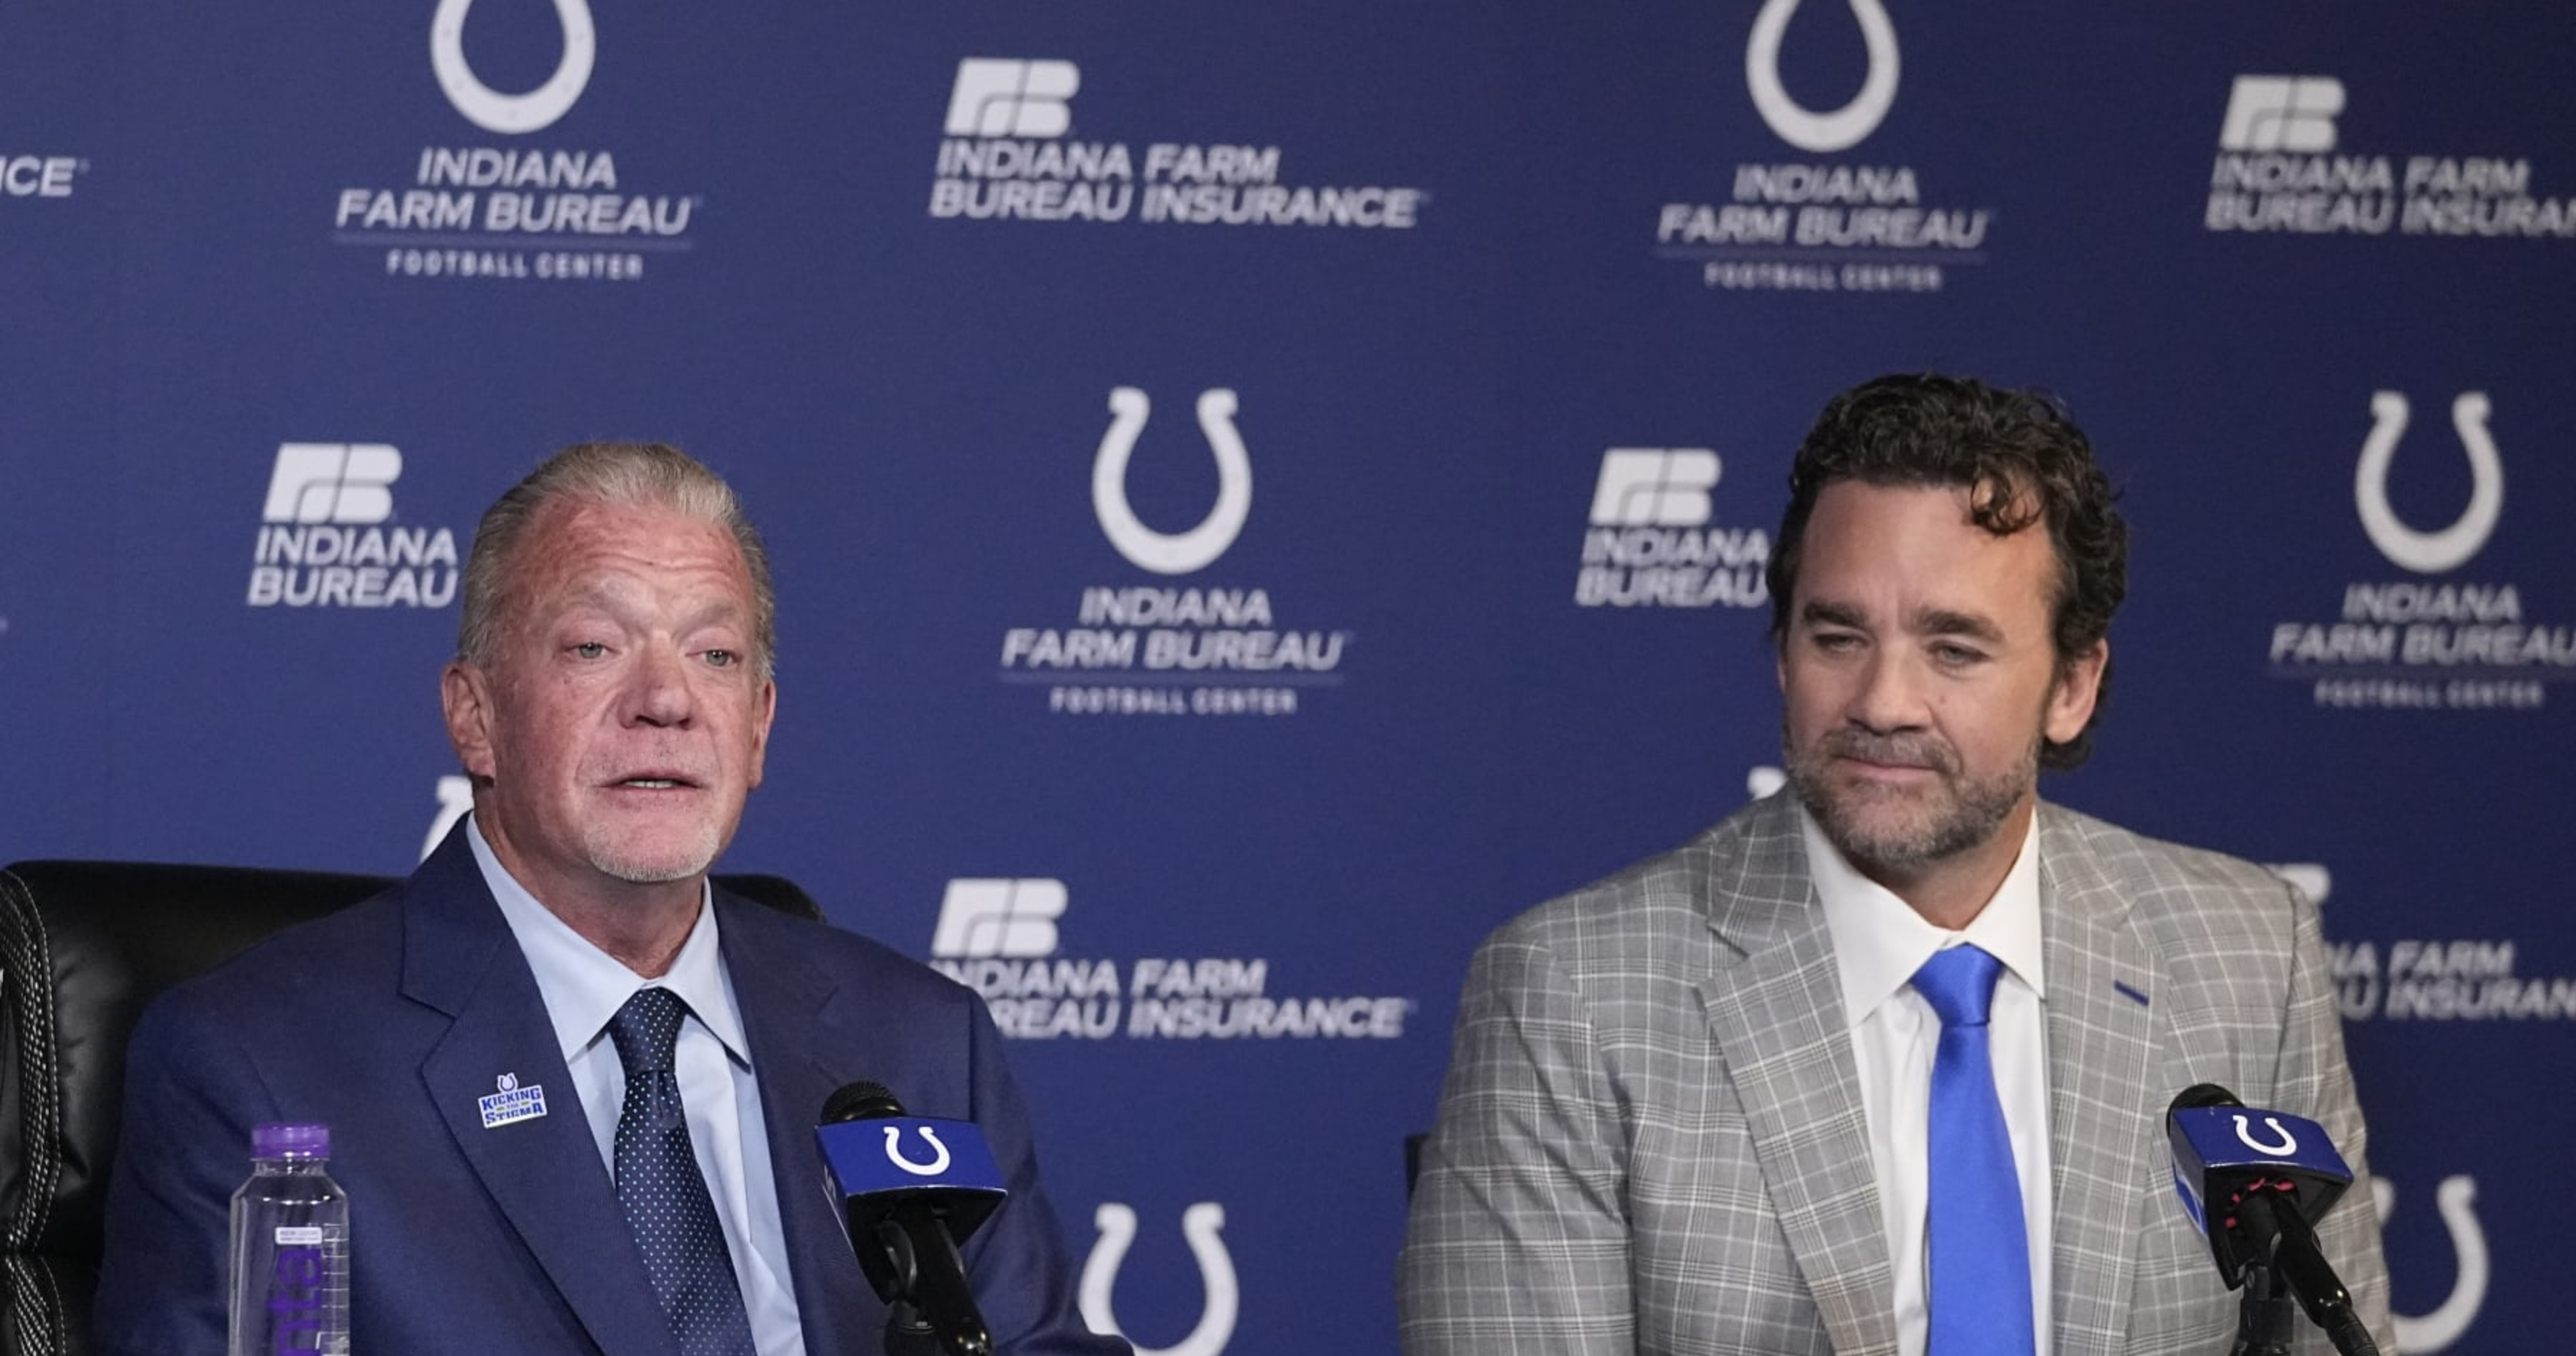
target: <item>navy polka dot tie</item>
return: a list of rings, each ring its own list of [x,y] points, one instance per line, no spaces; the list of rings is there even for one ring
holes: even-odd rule
[[[677,995],[656,986],[638,990],[612,1019],[608,1030],[625,1072],[625,1094],[614,1138],[614,1173],[618,1198],[643,1256],[651,1283],[684,1356],[751,1356],[755,1349],[732,1261],[706,1185],[695,1160],[673,1067],[676,1038],[689,1009]]]

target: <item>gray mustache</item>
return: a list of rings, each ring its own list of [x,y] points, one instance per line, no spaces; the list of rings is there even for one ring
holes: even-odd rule
[[[1830,755],[1849,757],[1887,765],[1920,767],[1947,774],[1954,773],[1959,769],[1954,752],[1941,740],[1921,735],[1876,735],[1863,730],[1846,728],[1830,732],[1819,741],[1820,751]]]

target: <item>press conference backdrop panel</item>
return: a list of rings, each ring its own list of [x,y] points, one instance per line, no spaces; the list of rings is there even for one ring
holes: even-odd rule
[[[2125,492],[2137,550],[2097,759],[2048,794],[2134,826],[2273,863],[2324,901],[2410,1351],[2554,1353],[2553,1245],[2574,1211],[2576,960],[2565,773],[2576,721],[2576,387],[2565,375],[2576,254],[2576,129],[2562,94],[2576,13],[2548,6],[1769,3],[730,5],[508,0],[234,7],[23,0],[0,8],[0,752],[5,852],[400,871],[463,804],[435,695],[474,515],[552,447],[597,436],[677,441],[730,476],[770,535],[783,605],[778,736],[729,867],[792,875],[833,913],[978,985],[1012,1034],[1093,1322],[1189,1356],[1390,1350],[1405,1133],[1429,1124],[1467,953],[1510,913],[1676,842],[1774,782],[1779,722],[1761,575],[1796,439],[1829,393],[1882,370],[1951,369],[2062,392]]]

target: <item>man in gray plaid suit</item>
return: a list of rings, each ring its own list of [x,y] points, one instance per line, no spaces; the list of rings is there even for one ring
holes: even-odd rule
[[[1800,449],[1770,570],[1789,783],[1672,852],[1519,916],[1481,946],[1467,979],[1437,1128],[1425,1154],[1399,1274],[1403,1349],[1411,1356],[1643,1352],[1950,1356],[1958,1350],[2077,1356],[2225,1353],[2239,1309],[2174,1195],[2162,1119],[2175,1093],[2203,1081],[2324,1125],[2360,1177],[2318,1232],[2382,1351],[2395,1352],[2357,1107],[2314,906],[2253,864],[2140,836],[2036,799],[2037,769],[2079,763],[2109,675],[2108,624],[2125,590],[2126,530],[2084,435],[2048,400],[1956,378],[1891,376],[1837,396]],[[1979,1217],[1984,1247],[2007,1249],[2011,1285],[1990,1302],[1948,1297],[1926,1241],[1928,1203],[1956,1154],[1928,1111],[1947,1026],[1913,982],[1951,947],[1978,948],[1992,992],[1983,1060],[2006,1207]],[[2320,1333],[2302,1331],[2299,1351],[2327,1351]]]

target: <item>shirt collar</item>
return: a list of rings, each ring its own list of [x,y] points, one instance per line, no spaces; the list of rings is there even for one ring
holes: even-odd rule
[[[1802,805],[1798,812],[1811,882],[1825,915],[1839,970],[1847,1023],[1855,1028],[1881,1004],[1907,986],[1916,970],[1939,949],[1969,941],[2001,960],[2006,969],[2044,999],[2036,812],[2033,816],[2013,865],[1987,904],[1963,931],[1950,931],[1931,924],[1890,890],[1864,876],[1832,844]]]
[[[701,906],[690,934],[668,972],[654,981],[645,979],[577,933],[522,886],[498,861],[473,816],[467,818],[469,842],[485,881],[530,966],[566,1060],[603,1038],[608,1022],[635,992],[652,984],[672,990],[738,1063],[749,1066],[747,1043],[721,960],[719,929],[709,886],[702,883]]]

